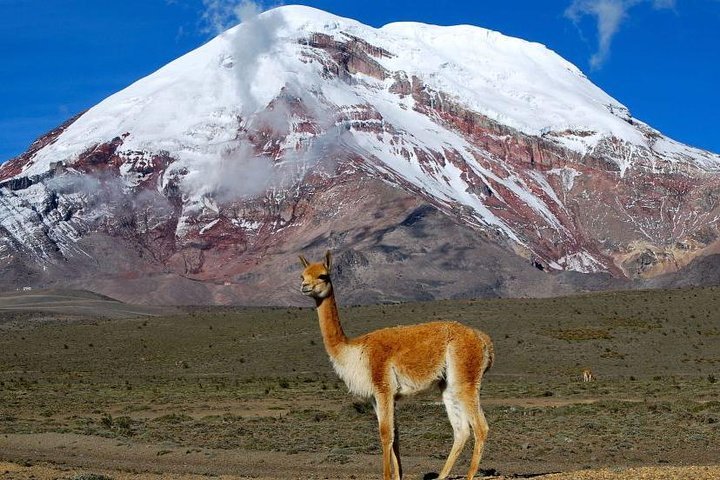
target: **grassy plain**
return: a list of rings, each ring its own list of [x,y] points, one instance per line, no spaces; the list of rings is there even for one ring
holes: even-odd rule
[[[61,312],[50,308],[34,309],[31,301],[8,307],[0,296],[0,458],[7,478],[78,478],[88,471],[105,472],[111,478],[203,475],[266,478],[377,478],[380,464],[375,418],[369,403],[349,395],[332,370],[323,348],[314,308],[210,308],[125,310],[107,299],[100,299],[93,312],[73,307],[70,299]],[[604,468],[616,473],[627,467],[674,467],[720,464],[720,288],[665,291],[617,292],[548,299],[508,299],[346,307],[340,310],[346,333],[354,335],[385,326],[441,319],[458,320],[488,332],[495,342],[496,362],[485,378],[481,398],[491,430],[481,467],[486,475],[521,476]],[[452,433],[437,391],[402,400],[397,413],[408,478],[418,478],[441,467],[452,441]],[[584,385],[579,377],[583,367],[591,367],[598,380]],[[467,451],[454,471],[460,475],[467,466]],[[38,471],[43,468],[56,472],[43,477]]]

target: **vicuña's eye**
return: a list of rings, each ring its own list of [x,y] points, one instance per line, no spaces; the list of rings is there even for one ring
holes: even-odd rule
[[[329,281],[329,275],[325,274],[323,274],[318,276],[318,279],[325,281]]]

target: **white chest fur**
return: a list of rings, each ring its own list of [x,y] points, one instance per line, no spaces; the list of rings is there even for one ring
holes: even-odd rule
[[[335,370],[338,375],[345,383],[351,393],[365,397],[369,397],[373,395],[373,388],[369,363],[367,356],[359,346],[345,346],[335,358],[331,357],[331,361]]]

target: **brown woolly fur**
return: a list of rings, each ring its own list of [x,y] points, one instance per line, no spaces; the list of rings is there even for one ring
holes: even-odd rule
[[[440,386],[443,399],[454,434],[454,443],[439,478],[447,478],[472,431],[474,438],[474,447],[467,479],[472,479],[478,469],[488,431],[488,426],[479,402],[479,393],[482,376],[492,364],[494,357],[493,346],[489,336],[484,333],[456,322],[441,321],[380,329],[352,339],[346,336],[339,321],[338,311],[330,278],[331,256],[329,250],[322,263],[311,263],[300,255],[300,260],[303,267],[301,289],[304,294],[315,298],[321,331],[325,347],[335,370],[352,393],[373,399],[378,421],[383,454],[383,480],[399,480],[402,476],[398,430],[394,420],[395,401],[397,397],[422,391],[434,385]]]

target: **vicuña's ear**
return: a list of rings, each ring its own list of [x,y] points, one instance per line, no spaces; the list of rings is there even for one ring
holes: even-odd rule
[[[331,267],[331,254],[330,250],[327,250],[325,256],[325,266],[328,271],[330,271]]]
[[[303,267],[305,268],[309,266],[309,262],[308,261],[303,255],[299,255],[299,259]]]

